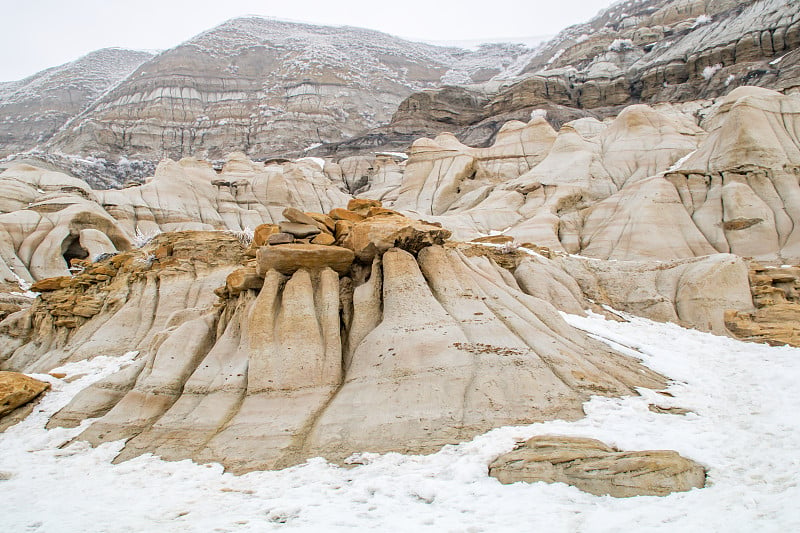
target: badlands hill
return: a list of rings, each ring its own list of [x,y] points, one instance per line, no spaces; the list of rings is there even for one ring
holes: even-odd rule
[[[47,148],[70,154],[100,154],[116,158],[123,154],[134,159],[193,156],[219,158],[234,149],[262,158],[300,151],[314,144],[340,141],[387,122],[403,99],[413,92],[450,83],[476,83],[501,74],[531,51],[522,46],[486,45],[475,52],[411,42],[374,31],[349,27],[327,27],[252,17],[231,20],[151,59],[75,118],[69,128],[56,135]]]
[[[19,81],[0,83],[0,157],[28,150],[49,140],[55,133],[143,63],[152,57],[152,53],[122,49],[110,48],[95,51],[72,62],[45,70]]]

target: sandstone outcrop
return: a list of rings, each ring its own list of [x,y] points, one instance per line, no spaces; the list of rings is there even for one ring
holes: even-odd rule
[[[10,315],[0,325],[0,369],[23,369],[28,372],[44,372],[66,362],[129,351],[144,350],[160,341],[158,335],[162,330],[169,329],[176,320],[180,322],[201,314],[218,300],[213,290],[224,285],[229,274],[241,265],[245,258],[243,245],[235,236],[224,232],[179,232],[158,235],[143,248],[120,253],[95,262],[86,263],[80,273],[59,282],[59,288],[42,293],[30,308]]]
[[[17,408],[26,404],[34,399],[50,387],[49,384],[16,372],[0,371],[0,418]]]
[[[675,451],[657,450],[629,452],[620,451],[594,439],[560,436],[538,436],[530,439],[517,449],[499,457],[489,466],[489,473],[502,483],[529,482],[543,481],[548,483],[563,482],[595,495],[610,495],[616,497],[649,496],[664,496],[674,492],[681,492],[704,487],[706,475],[703,466],[680,455]]]
[[[349,270],[354,258],[353,250],[337,246],[313,244],[286,244],[279,246],[267,246],[260,249],[257,255],[257,270],[260,276],[264,277],[270,270],[275,270],[283,274],[290,275],[299,269],[322,270],[329,268],[339,273],[345,273]]]
[[[755,310],[747,311],[732,309],[726,311],[725,318],[725,325],[734,335],[745,340],[768,343],[774,345],[783,345],[800,346],[800,267],[767,267],[753,262],[750,266],[749,278]]]
[[[163,161],[158,167],[154,177],[143,185],[119,190],[92,191],[83,181],[62,174],[26,165],[13,165],[0,176],[0,278],[16,284],[16,275],[28,282],[68,274],[69,260],[94,258],[101,254],[130,250],[133,244],[161,231],[202,230],[227,230],[239,232],[284,220],[283,209],[294,206],[303,211],[322,212],[347,204],[351,197],[340,191],[323,173],[316,163],[305,161],[267,165],[252,162],[240,154],[231,154],[219,174],[207,163],[195,160]],[[260,229],[257,238],[262,239],[275,230],[267,227]],[[311,232],[320,233],[316,225]]]
[[[31,310],[3,322],[4,333],[28,331],[3,349],[3,368],[36,369],[108,351],[113,338],[115,351],[140,350],[136,363],[82,391],[50,424],[74,426],[87,417],[100,417],[79,437],[94,443],[129,438],[119,461],[149,451],[170,459],[192,458],[199,461],[219,461],[235,472],[292,465],[316,454],[338,461],[357,451],[429,452],[500,425],[582,416],[582,403],[591,395],[633,394],[636,387],[663,387],[664,380],[635,361],[614,352],[565,323],[549,303],[522,293],[512,275],[486,257],[464,255],[457,247],[426,243],[425,247],[391,248],[340,273],[322,264],[284,274],[260,265],[255,279],[242,245],[232,234],[188,233],[158,236],[142,250],[118,254],[72,278],[85,297],[107,293],[96,316],[57,326],[51,313],[74,289],[63,288],[44,293]],[[92,268],[110,267],[116,259],[118,272],[104,282]],[[146,266],[140,259],[166,246],[172,252]],[[157,307],[144,308],[155,280],[160,280]],[[225,287],[216,303],[208,301],[212,284]],[[373,215],[359,224],[385,219],[388,226],[397,215]],[[190,272],[184,261],[192,248],[197,260]],[[261,250],[280,251],[296,245],[262,246]],[[155,319],[130,328],[146,315]]]

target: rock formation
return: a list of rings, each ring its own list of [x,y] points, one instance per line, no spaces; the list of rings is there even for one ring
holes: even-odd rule
[[[354,200],[347,206],[364,220],[334,227],[332,245],[276,244],[259,247],[255,261],[246,257],[246,247],[233,235],[216,232],[162,234],[140,249],[117,254],[94,263],[73,261],[84,270],[75,276],[42,280],[33,287],[44,292],[30,310],[17,312],[3,322],[2,367],[34,371],[112,351],[141,351],[137,362],[80,393],[50,424],[75,425],[87,417],[101,417],[79,437],[94,443],[130,438],[119,460],[150,451],[174,459],[190,457],[200,461],[219,461],[236,472],[290,465],[317,454],[339,461],[357,451],[429,452],[500,425],[582,416],[581,404],[591,395],[633,394],[636,387],[663,387],[664,379],[567,325],[549,302],[524,294],[511,274],[484,255],[462,253],[459,247],[444,243],[449,233],[439,227],[407,219],[370,201]],[[295,220],[325,220],[325,215],[286,209],[283,215]]]
[[[705,487],[705,469],[699,464],[683,457],[674,451],[658,450],[630,452],[620,451],[593,439],[558,436],[538,436],[530,439],[517,449],[496,459],[489,467],[489,474],[505,484],[519,482],[563,482],[595,495],[610,495],[616,497],[649,496],[664,496],[673,492],[679,492]]]
[[[743,310],[739,311],[732,309],[727,310],[724,319],[726,327],[739,338],[757,342],[766,342],[773,345],[784,345],[800,346],[800,296],[798,292],[800,285],[800,267],[771,267],[752,262],[749,276],[753,299],[756,309],[749,312]]]
[[[799,257],[794,229],[799,221],[795,198],[799,193],[795,172],[800,144],[795,134],[799,98],[764,89],[741,87],[714,103],[700,127],[686,114],[674,106],[629,106],[614,119],[603,123],[589,117],[565,124],[556,134],[540,116],[525,124],[513,122],[506,125],[490,148],[469,148],[447,134],[414,142],[394,202],[381,183],[380,194],[391,207],[442,223],[461,240],[497,232],[556,250],[607,259],[650,259],[667,260],[728,252],[769,261],[794,261]],[[368,190],[362,196],[373,197]]]
[[[49,388],[49,384],[24,375],[16,372],[0,371],[0,418],[17,408],[26,404],[34,399]]]

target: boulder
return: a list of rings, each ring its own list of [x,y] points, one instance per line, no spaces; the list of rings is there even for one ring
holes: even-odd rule
[[[538,436],[530,439],[521,447],[496,459],[489,465],[489,474],[504,484],[519,482],[563,482],[595,495],[610,495],[616,497],[649,496],[664,496],[673,492],[681,492],[704,487],[706,474],[702,465],[683,457],[675,451],[661,450],[635,451],[620,451],[594,439],[563,436]]]
[[[281,222],[279,225],[281,232],[290,234],[297,238],[304,238],[318,234],[322,231],[315,225],[307,224],[302,224],[294,222]]]
[[[333,232],[335,229],[335,225],[336,221],[334,219],[327,215],[319,213],[310,212],[306,214],[316,222],[322,225],[324,225],[329,232]]]
[[[256,268],[250,267],[244,267],[233,271],[226,277],[226,287],[230,295],[234,296],[244,291],[251,289],[260,289],[263,284],[263,277],[258,275]]]
[[[257,273],[263,277],[271,270],[276,270],[283,274],[289,275],[302,268],[310,270],[321,270],[325,268],[330,268],[341,274],[348,271],[355,257],[353,252],[349,249],[336,246],[328,246],[312,244],[288,244],[281,246],[260,248],[257,255]]]
[[[311,240],[311,244],[322,245],[330,245],[334,244],[336,239],[331,235],[327,233],[321,233],[315,237]]]
[[[393,247],[401,248],[412,253],[416,253],[423,248],[434,244],[441,245],[451,236],[451,231],[423,222],[414,220],[401,215],[381,215],[368,218],[353,225],[349,233],[342,241],[342,245],[353,250],[360,261],[370,261],[376,256]]]
[[[294,242],[295,240],[294,236],[288,233],[275,233],[277,234],[270,235],[265,244],[273,245],[290,244]]]
[[[30,290],[34,292],[46,292],[59,290],[64,287],[66,283],[71,279],[69,276],[58,276],[56,277],[46,278],[36,282],[31,286]]]
[[[354,198],[349,201],[347,206],[347,210],[352,211],[361,215],[366,216],[371,208],[375,207],[379,208],[383,207],[381,201],[361,198]]]
[[[329,214],[332,219],[337,220],[344,220],[352,222],[358,222],[364,219],[364,216],[349,210],[340,208],[332,209]]]
[[[316,226],[316,220],[310,216],[296,208],[290,207],[284,209],[282,213],[285,218],[289,221],[294,223],[308,225],[312,226]]]
[[[35,398],[50,387],[49,384],[16,372],[0,371],[0,417],[29,402]]]
[[[255,228],[253,237],[252,246],[257,247],[265,245],[270,236],[279,232],[280,231],[278,225],[272,224],[261,224]]]

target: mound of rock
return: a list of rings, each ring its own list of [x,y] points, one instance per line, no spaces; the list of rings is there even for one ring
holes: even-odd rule
[[[703,466],[680,455],[675,451],[655,450],[629,452],[620,451],[594,439],[560,436],[538,436],[530,439],[522,446],[496,459],[489,467],[489,474],[505,484],[520,482],[534,482],[541,481],[550,483],[563,482],[595,495],[610,495],[616,497],[649,496],[663,496],[675,492],[681,492],[704,487],[706,475]]]
[[[0,417],[12,411],[17,408],[26,404],[34,399],[50,387],[49,384],[16,372],[0,371]]]

